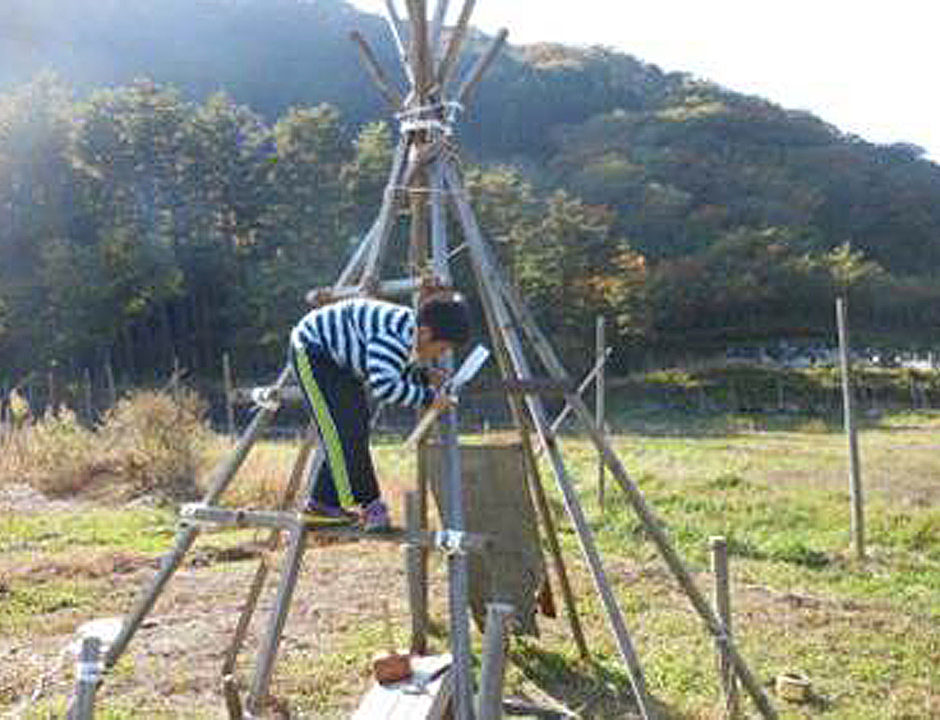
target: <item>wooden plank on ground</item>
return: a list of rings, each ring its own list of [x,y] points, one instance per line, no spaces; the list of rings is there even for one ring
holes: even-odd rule
[[[450,672],[452,658],[450,654],[411,658],[413,676],[396,684],[383,685],[376,683],[372,686],[353,715],[351,720],[437,720],[442,717],[452,691]]]

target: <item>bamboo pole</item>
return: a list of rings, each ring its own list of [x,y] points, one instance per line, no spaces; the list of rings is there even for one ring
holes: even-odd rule
[[[246,705],[250,713],[256,714],[266,706],[269,698],[268,691],[275,661],[294,590],[298,579],[308,531],[305,526],[299,525],[291,530],[288,550],[282,564],[282,572],[271,620],[262,641],[259,656]]]
[[[597,360],[591,370],[582,380],[577,389],[577,393],[581,395],[595,378],[603,369],[611,353],[611,349],[607,348],[603,356]],[[556,434],[572,409],[571,405],[567,401],[562,410],[551,423],[550,428],[552,434]],[[543,448],[539,448],[540,454]]]
[[[76,670],[76,695],[67,713],[67,720],[93,720],[95,695],[100,679],[100,667],[99,658],[101,639],[95,636],[84,637],[81,645],[79,658]]]
[[[703,595],[698,589],[665,533],[663,523],[655,516],[612,448],[604,432],[594,426],[592,417],[582,399],[573,393],[568,396],[572,405],[597,446],[602,448],[607,466],[634,509],[670,570],[711,633],[716,637],[722,634],[721,623]],[[503,292],[522,321],[522,326],[548,369],[558,378],[564,381],[566,374],[550,345],[541,332],[514,289],[508,285],[496,266],[490,260],[487,264],[487,269],[501,284]],[[737,673],[752,699],[766,718],[777,719],[777,714],[759,683],[733,644],[729,639],[728,652]]]
[[[443,30],[447,12],[449,5],[449,0],[438,0],[433,17],[432,22],[429,41],[431,56],[431,62],[434,63],[440,59],[441,47],[441,37]]]
[[[499,720],[503,717],[502,708],[504,678],[506,654],[506,626],[514,611],[514,607],[507,603],[492,602],[486,604],[486,617],[483,642],[480,689],[478,699],[478,720]]]
[[[242,607],[233,637],[225,654],[225,658],[221,671],[223,682],[235,672],[237,657],[242,647],[266,579],[270,570],[270,555],[280,547],[282,530],[274,528],[269,534],[262,553],[245,602]],[[322,444],[318,444],[318,435],[314,427],[311,427],[295,459],[288,482],[283,491],[278,504],[278,510],[287,510],[294,502],[303,477],[309,464],[311,468],[307,474],[314,475],[325,461],[325,452]],[[317,451],[311,460],[314,445],[317,445]]]
[[[721,623],[680,559],[664,530],[664,526],[652,512],[639,489],[630,478],[602,429],[595,426],[592,417],[583,400],[572,391],[567,397],[596,445],[602,450],[608,467],[685,593],[711,633],[716,636],[722,635]],[[567,374],[544,335],[538,327],[518,293],[506,280],[503,273],[491,258],[491,251],[484,243],[466,198],[466,193],[455,169],[447,166],[446,181],[463,220],[472,230],[466,234],[475,261],[481,266],[481,274],[495,284],[501,296],[512,308],[523,330],[532,343],[542,362],[557,381],[568,383]],[[730,640],[728,650],[739,677],[765,718],[777,718],[776,713],[762,688]],[[546,436],[542,439],[553,456],[557,452],[555,438]],[[507,318],[503,327],[508,330],[517,327]],[[556,473],[556,479],[564,478]]]
[[[507,399],[519,430],[528,471],[527,478],[531,478],[529,485],[546,538],[556,574],[561,588],[570,629],[581,658],[588,660],[590,656],[580,619],[573,590],[567,573],[552,511],[548,501],[539,467],[538,456],[532,438],[535,431],[532,420],[527,411],[520,395],[511,392]],[[475,263],[472,266],[484,309],[484,313],[501,373],[504,378],[514,377],[513,364],[502,335],[495,323],[496,314],[492,306],[492,301],[486,291],[480,268]]]
[[[376,282],[379,261],[382,256],[392,232],[392,217],[398,205],[399,190],[403,172],[406,166],[406,160],[411,143],[410,135],[406,134],[400,140],[393,161],[378,218],[375,224],[366,255],[362,276],[363,285]]]
[[[408,54],[402,34],[402,28],[403,24],[393,0],[385,0],[386,16],[386,20],[402,65],[406,74],[409,83],[414,84],[415,79],[413,75],[411,65]]]
[[[473,720],[471,660],[472,649],[470,644],[468,600],[469,593],[468,570],[468,557],[462,553],[450,553],[448,557],[450,628],[450,637],[454,658],[456,720]],[[447,530],[462,534],[465,530],[460,453],[457,438],[457,414],[453,407],[441,414],[440,423],[445,462],[445,481],[448,497],[446,518]],[[453,371],[453,361],[451,357],[448,370]]]
[[[440,88],[444,88],[449,80],[454,66],[458,57],[468,28],[469,21],[475,5],[475,0],[464,0],[460,15],[451,36],[443,58],[437,69],[437,84]]]
[[[508,29],[500,29],[497,34],[485,52],[480,57],[468,73],[466,78],[455,95],[456,101],[460,104],[464,104],[472,91],[503,47],[508,36]]]
[[[352,31],[349,38],[356,44],[362,63],[383,97],[395,111],[399,110],[402,104],[401,94],[392,85],[379,64],[374,53],[365,38],[357,31]]]
[[[865,541],[864,502],[857,434],[853,404],[849,347],[846,301],[845,297],[838,297],[836,303],[842,394],[845,432],[847,439],[849,462],[849,472],[851,503],[851,527],[854,551],[859,560],[866,559]]]
[[[425,0],[405,0],[411,20],[411,56],[413,68],[415,90],[419,106],[425,106],[430,85],[433,78],[430,60],[428,38],[428,30],[426,4]]]
[[[622,658],[626,664],[636,700],[644,720],[655,717],[647,691],[645,680],[622,615],[608,580],[594,539],[579,500],[568,475],[554,438],[548,434],[548,423],[540,400],[530,395],[525,401],[542,445],[548,450],[551,466],[569,516],[575,526],[584,557],[591,571],[594,582],[603,603]],[[454,169],[448,165],[445,169],[445,178],[452,195],[475,265],[479,268],[483,291],[490,299],[490,306],[495,314],[492,324],[499,332],[511,358],[516,376],[525,379],[531,376],[518,339],[514,333],[515,327],[496,285],[491,263],[485,253],[482,237],[466,198],[459,177]]]

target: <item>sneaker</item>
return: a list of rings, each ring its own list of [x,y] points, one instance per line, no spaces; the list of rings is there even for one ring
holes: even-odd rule
[[[392,527],[389,512],[385,503],[379,497],[371,502],[364,506],[362,516],[362,528],[364,532],[371,533],[380,533],[390,531]]]
[[[310,526],[338,526],[353,525],[359,517],[354,513],[346,510],[341,507],[324,504],[317,501],[311,500],[303,511],[303,518],[306,524]]]

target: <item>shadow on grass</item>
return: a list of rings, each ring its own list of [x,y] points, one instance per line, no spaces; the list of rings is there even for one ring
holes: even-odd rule
[[[575,714],[577,718],[605,720],[636,718],[641,717],[627,674],[611,670],[594,661],[573,660],[560,653],[547,650],[528,643],[519,642],[509,653],[509,660],[517,667],[528,682]],[[652,712],[662,720],[687,720],[691,717],[674,709],[654,698],[650,698]],[[559,711],[557,718],[570,717]],[[530,698],[537,704],[539,697]]]

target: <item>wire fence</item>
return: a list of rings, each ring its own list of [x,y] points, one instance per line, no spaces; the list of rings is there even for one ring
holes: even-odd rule
[[[842,411],[842,394],[835,375],[810,382],[804,373],[789,371],[771,372],[763,369],[758,377],[739,370],[705,381],[689,382],[680,369],[627,377],[607,377],[604,382],[608,422],[615,431],[619,420],[657,413],[691,416],[705,416],[732,413],[836,418]],[[233,377],[189,378],[178,368],[169,368],[164,376],[145,384],[116,383],[107,366],[70,376],[51,372],[14,385],[0,383],[0,436],[53,410],[67,409],[86,425],[94,426],[120,398],[133,391],[146,389],[170,391],[185,387],[197,393],[207,405],[207,421],[217,432],[235,434],[248,423],[256,405],[244,401],[246,388],[265,386],[266,381],[237,383]],[[940,410],[940,370],[909,371],[891,376],[861,370],[854,373],[853,390],[856,412],[863,417],[875,418],[891,412]],[[460,430],[469,433],[499,432],[512,427],[512,416],[505,396],[486,386],[467,392],[459,404]],[[285,403],[266,436],[286,439],[302,434],[307,422],[307,413],[299,402]],[[406,436],[416,421],[415,410],[388,406],[382,408],[376,423],[377,436]],[[557,416],[565,406],[563,398],[550,396],[543,400],[551,419]],[[561,426],[562,431],[574,429],[579,423],[572,412]],[[586,402],[591,402],[593,385],[584,389]]]

